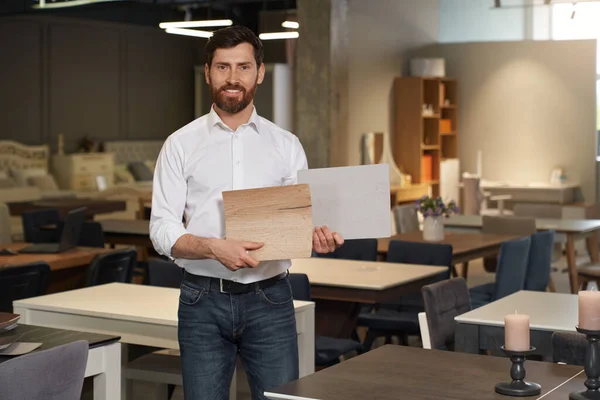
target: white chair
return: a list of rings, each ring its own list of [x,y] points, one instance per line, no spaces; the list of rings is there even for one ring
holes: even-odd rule
[[[429,329],[425,312],[422,312],[418,313],[418,318],[422,343],[423,348],[426,349],[431,349],[431,345]]]
[[[513,198],[511,195],[496,195],[494,196],[487,192],[482,191],[480,185],[480,178],[476,177],[464,177],[463,179],[463,201],[464,203],[462,213],[465,215],[490,215],[494,216],[503,215],[510,215],[511,211],[505,210],[504,202]],[[497,209],[492,209],[487,207],[487,200],[495,201],[499,204]]]

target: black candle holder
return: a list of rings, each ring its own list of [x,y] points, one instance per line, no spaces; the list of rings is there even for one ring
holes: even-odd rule
[[[499,383],[495,386],[495,391],[500,394],[510,396],[521,397],[538,395],[541,391],[541,387],[539,384],[525,381],[526,372],[524,367],[524,363],[527,355],[533,353],[536,349],[532,346],[529,350],[521,351],[514,351],[508,350],[503,346],[500,348],[509,356],[512,363],[510,374],[512,381]]]
[[[600,364],[598,363],[600,355],[600,331],[594,330],[587,330],[576,327],[577,331],[586,335],[588,342],[588,347],[586,353],[584,369],[587,378],[584,384],[587,388],[587,390],[570,393],[569,398],[571,400],[600,400],[600,378]]]

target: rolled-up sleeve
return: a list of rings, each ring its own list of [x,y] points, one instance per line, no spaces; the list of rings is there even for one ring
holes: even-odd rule
[[[188,233],[182,221],[186,203],[187,185],[184,172],[185,160],[182,147],[170,136],[165,142],[158,157],[153,178],[152,203],[150,223],[150,238],[156,251],[161,254],[171,258],[172,247],[181,236]]]

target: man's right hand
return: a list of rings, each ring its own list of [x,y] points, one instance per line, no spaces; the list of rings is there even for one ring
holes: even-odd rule
[[[217,260],[223,264],[226,268],[232,271],[249,267],[254,268],[258,266],[259,262],[248,254],[248,251],[253,250],[257,250],[263,247],[265,243],[243,241],[220,239],[215,239],[212,242],[210,247],[215,258]]]

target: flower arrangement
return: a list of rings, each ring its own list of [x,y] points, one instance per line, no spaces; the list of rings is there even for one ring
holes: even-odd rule
[[[424,196],[416,201],[416,210],[422,213],[424,217],[436,217],[441,216],[448,217],[452,214],[455,214],[459,212],[459,208],[457,206],[455,201],[451,199],[448,203],[444,203],[440,196],[436,197]]]

